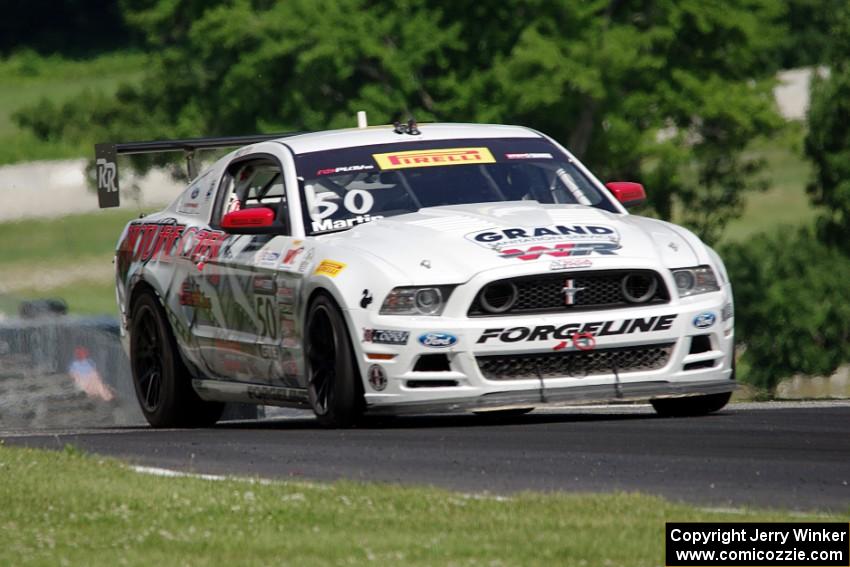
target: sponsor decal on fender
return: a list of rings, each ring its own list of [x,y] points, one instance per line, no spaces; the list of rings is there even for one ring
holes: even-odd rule
[[[276,290],[276,285],[273,276],[269,275],[258,275],[253,277],[253,285],[254,293],[264,295],[274,295]]]
[[[493,163],[497,162],[487,147],[472,147],[470,148],[454,148],[427,150],[420,150],[373,154],[374,159],[382,170],[387,170],[407,168],[437,166],[483,163]]]
[[[678,316],[675,314],[645,318],[628,319],[617,321],[606,321],[590,322],[582,324],[576,323],[568,323],[560,326],[548,325],[529,327],[495,328],[485,329],[477,341],[477,344],[487,343],[490,339],[496,339],[500,342],[511,343],[526,341],[542,341],[553,340],[566,341],[572,339],[577,333],[583,335],[586,340],[588,334],[595,337],[611,336],[629,334],[640,332],[655,332],[669,330]]]
[[[397,345],[406,345],[410,334],[408,331],[394,330],[368,329],[363,329],[363,342],[368,342],[376,344]]]
[[[313,274],[320,275],[318,274],[325,275],[329,277],[336,277],[347,265],[347,264],[326,259],[321,261],[315,270]]]
[[[260,250],[255,257],[255,264],[259,267],[265,267],[272,268],[276,266],[281,257],[281,253],[269,250]]]

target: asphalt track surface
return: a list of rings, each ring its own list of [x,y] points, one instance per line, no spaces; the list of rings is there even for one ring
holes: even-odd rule
[[[355,430],[325,430],[306,414],[255,422],[224,423],[207,430],[155,430],[144,428],[42,432],[0,432],[6,445],[60,449],[70,443],[88,452],[119,457],[135,464],[202,473],[320,481],[342,479],[432,485],[469,492],[509,493],[524,490],[597,492],[638,491],[713,507],[751,506],[850,513],[850,404],[846,403],[733,405],[718,414],[699,418],[664,419],[655,416],[648,406],[552,409],[494,422],[470,415],[399,418],[372,422]]]

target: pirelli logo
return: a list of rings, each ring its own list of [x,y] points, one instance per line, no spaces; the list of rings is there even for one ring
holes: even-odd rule
[[[472,148],[455,148],[432,150],[409,151],[378,154],[373,154],[374,159],[382,170],[436,166],[484,163],[495,163],[496,161],[487,147],[474,147]]]

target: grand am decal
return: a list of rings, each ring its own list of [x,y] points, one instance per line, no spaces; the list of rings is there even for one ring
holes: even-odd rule
[[[466,238],[487,247],[509,245],[514,246],[533,243],[546,242],[578,241],[585,240],[619,242],[619,235],[614,228],[601,225],[550,225],[538,227],[522,227],[499,229],[490,229],[467,234]]]
[[[594,337],[598,337],[631,334],[639,332],[652,332],[665,331],[671,329],[677,314],[668,315],[645,318],[625,319],[620,321],[606,321],[590,322],[582,324],[570,323],[561,326],[547,325],[532,327],[491,328],[485,330],[476,342],[482,345],[492,339],[505,343],[513,343],[525,341],[544,341],[553,339],[563,341],[572,339],[575,334],[589,334]]]
[[[475,243],[498,252],[499,256],[506,259],[535,260],[545,255],[557,258],[562,257],[596,255],[615,255],[620,248],[620,235],[614,228],[603,225],[577,225],[555,225],[532,227],[495,228],[467,234],[466,238]]]
[[[408,168],[485,163],[495,163],[496,161],[489,149],[485,147],[474,147],[470,148],[454,148],[434,150],[420,150],[373,154],[374,159],[382,170],[388,170]]]
[[[537,245],[524,248],[507,248],[499,251],[499,257],[510,259],[515,258],[526,261],[531,260],[535,260],[544,255],[555,257],[586,256],[591,254],[606,255],[616,255],[616,251],[620,249],[619,244],[609,243],[563,243],[552,246],[545,246]]]

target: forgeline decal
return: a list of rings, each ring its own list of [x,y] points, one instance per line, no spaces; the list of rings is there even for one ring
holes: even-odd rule
[[[471,148],[458,148],[427,150],[421,150],[373,154],[374,158],[381,170],[388,170],[421,167],[469,164],[484,163],[496,163],[495,159],[487,147],[473,147]]]
[[[494,339],[504,343],[513,343],[525,341],[544,341],[553,339],[563,341],[572,339],[575,334],[589,335],[597,337],[631,334],[638,332],[655,332],[669,330],[678,316],[674,314],[645,318],[626,319],[619,321],[600,321],[581,324],[575,323],[570,323],[559,326],[551,325],[545,325],[529,327],[492,328],[485,330],[476,342],[482,344]]]
[[[325,259],[321,261],[314,272],[317,275],[322,274],[331,277],[336,277],[347,265],[343,263]]]
[[[350,218],[337,220],[327,219],[319,221],[311,221],[312,232],[319,232],[342,229],[349,228],[356,225],[366,223],[384,218],[382,215],[373,215],[365,214]]]
[[[408,331],[394,330],[368,329],[363,329],[363,342],[367,342],[376,344],[397,345],[406,345],[410,334]]]

